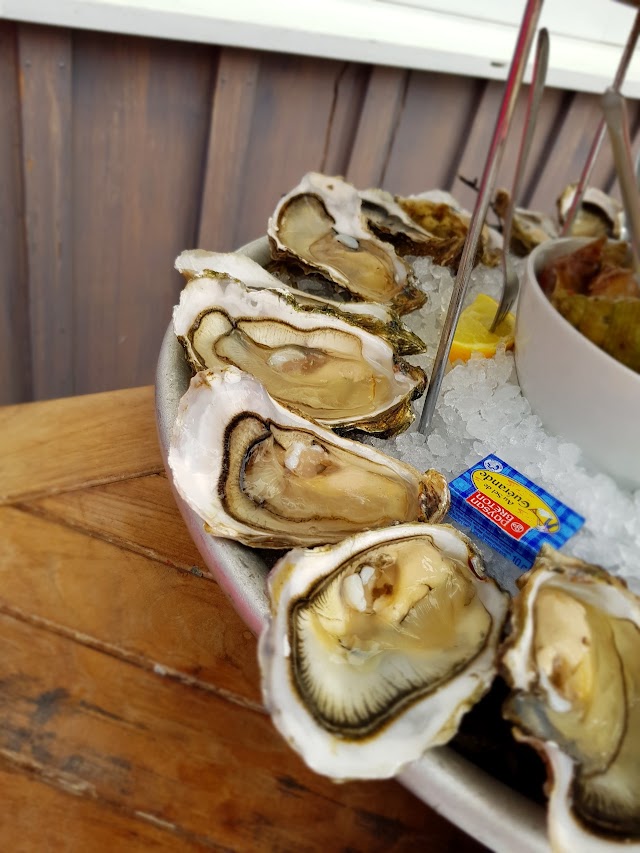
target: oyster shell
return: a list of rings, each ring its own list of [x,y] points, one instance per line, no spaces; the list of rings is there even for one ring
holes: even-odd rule
[[[391,193],[377,188],[371,188],[358,192],[362,202],[362,212],[372,230],[384,239],[390,239],[401,253],[428,254],[428,247],[434,242],[434,236],[408,215]]]
[[[550,769],[549,835],[554,851],[603,851],[606,840],[624,843],[624,849],[639,849],[640,841],[640,603],[621,580],[611,577],[603,569],[563,555],[546,544],[532,569],[520,579],[521,590],[514,603],[512,633],[501,654],[505,674],[514,691],[505,708],[505,716],[515,724],[517,737],[532,744],[543,754]]]
[[[527,255],[542,243],[558,237],[558,230],[551,218],[542,212],[516,207],[514,211],[512,222],[510,245],[509,250],[521,258]],[[493,204],[493,208],[503,225],[507,217],[511,201],[510,193],[505,189],[500,188],[496,191]]]
[[[274,289],[286,293],[288,298],[300,309],[331,314],[381,337],[389,343],[399,355],[411,355],[426,352],[426,346],[420,338],[402,323],[397,312],[387,306],[372,302],[342,302],[315,294],[305,292],[282,281],[269,273],[259,264],[244,255],[233,253],[217,253],[199,249],[183,251],[175,260],[175,268],[188,280],[212,272],[226,274],[240,281],[247,287],[253,289]]]
[[[313,172],[305,175],[299,185],[281,199],[269,221],[267,232],[271,243],[273,256],[295,259],[306,270],[316,270],[350,292],[355,299],[377,301],[393,307],[402,314],[419,308],[426,300],[425,294],[414,284],[411,270],[388,243],[378,239],[368,227],[357,190],[339,177],[329,177]]]
[[[386,341],[332,314],[300,309],[279,290],[251,290],[229,275],[211,273],[188,281],[173,314],[174,330],[195,370],[218,369],[232,365],[257,377],[276,400],[331,428],[364,431],[389,436],[406,428],[414,418],[410,400],[420,395],[427,384],[424,371],[397,358]]]
[[[481,559],[466,538],[448,525],[407,524],[359,534],[330,547],[292,551],[280,560],[269,577],[272,617],[258,644],[265,703],[281,733],[315,771],[339,779],[388,777],[435,745],[445,743],[455,734],[461,717],[487,690],[495,674],[496,649],[507,608],[507,598],[492,580],[484,577]]]
[[[177,491],[204,521],[211,534],[234,539],[248,545],[275,548],[335,542],[360,530],[408,521],[438,521],[447,513],[449,497],[446,481],[438,472],[420,472],[365,445],[341,437],[279,405],[256,379],[232,367],[217,373],[205,370],[195,376],[181,401],[168,457]]]
[[[623,208],[620,202],[594,187],[587,187],[582,199],[582,203],[569,232],[570,236],[598,238],[602,237],[621,238],[624,220]],[[563,225],[571,208],[577,184],[569,184],[560,195],[556,203],[559,223]]]
[[[453,197],[440,191],[429,191],[415,196],[397,197],[396,201],[402,210],[424,230],[431,234],[431,242],[415,247],[416,254],[430,255],[436,264],[450,266],[455,272],[458,267],[466,239],[470,220],[470,215],[460,208]],[[493,230],[484,225],[474,262],[494,267],[499,263],[500,255],[498,250],[502,244],[500,236]]]

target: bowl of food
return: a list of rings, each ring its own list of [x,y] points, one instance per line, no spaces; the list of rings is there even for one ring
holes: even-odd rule
[[[640,291],[631,271],[624,244],[578,238],[551,240],[536,247],[527,260],[517,313],[515,361],[519,382],[534,411],[549,429],[579,445],[591,462],[629,488],[640,488],[640,457],[637,440],[640,411]]]

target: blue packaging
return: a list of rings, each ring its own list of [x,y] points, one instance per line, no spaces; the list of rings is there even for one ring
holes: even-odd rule
[[[449,485],[451,493],[451,506],[449,514],[454,521],[468,528],[479,538],[524,570],[531,567],[543,543],[559,548],[584,524],[584,518],[496,456],[491,454],[454,479]]]

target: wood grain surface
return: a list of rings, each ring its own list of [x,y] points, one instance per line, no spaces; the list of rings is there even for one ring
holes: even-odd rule
[[[29,296],[27,286],[27,270],[25,238],[23,175],[21,165],[20,97],[19,92],[16,26],[12,23],[0,20],[0,82],[2,89],[0,104],[0,254],[2,260],[0,267],[0,404],[24,402],[33,398],[29,318]]]
[[[308,770],[275,731],[261,703],[255,641],[213,580],[207,576],[173,502],[168,481],[160,470],[151,389],[143,388],[0,409],[0,461],[5,494],[0,513],[0,738],[0,849],[20,853],[106,851],[363,851],[481,851],[481,847],[394,782],[334,784]]]
[[[72,200],[76,228],[73,245],[75,393],[119,388],[151,381],[162,337],[180,288],[180,277],[173,270],[175,255],[195,241],[209,113],[208,102],[212,76],[212,48],[103,34],[87,33],[75,43],[73,147]]]
[[[29,220],[26,232],[30,326],[31,362],[39,368],[33,373],[33,394],[38,399],[72,395],[75,390],[73,363],[74,351],[73,294],[68,284],[73,281],[72,268],[73,229],[72,202],[69,183],[72,167],[72,47],[70,31],[63,28],[20,28],[18,38],[18,56],[20,67],[23,171],[26,209]]]

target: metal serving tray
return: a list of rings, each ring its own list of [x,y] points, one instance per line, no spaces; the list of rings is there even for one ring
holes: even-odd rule
[[[409,766],[396,778],[424,802],[479,841],[498,853],[542,853],[550,850],[546,836],[544,809],[508,787],[447,747],[436,747]],[[247,626],[258,636],[267,617],[268,605],[265,581],[269,569],[259,553],[232,541],[213,537],[204,532],[202,520],[181,500],[174,490],[174,497],[189,531],[207,566]],[[191,374],[183,353],[170,325],[164,338],[158,360],[156,380],[156,414],[159,439],[165,465],[170,481],[172,476],[167,464],[168,446],[180,399],[188,386]],[[259,263],[264,264],[269,260],[268,240],[261,238],[238,250]]]

